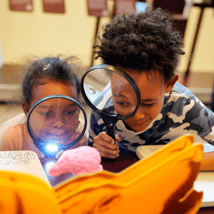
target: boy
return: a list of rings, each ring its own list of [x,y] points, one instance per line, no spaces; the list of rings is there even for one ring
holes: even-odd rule
[[[97,45],[96,58],[101,57],[104,63],[114,66],[122,70],[132,77],[140,89],[141,97],[141,103],[135,115],[123,121],[119,121],[116,125],[116,134],[120,136],[120,146],[134,152],[138,146],[144,145],[165,144],[186,133],[191,133],[199,136],[204,140],[214,145],[214,117],[213,112],[204,106],[188,89],[176,82],[179,76],[175,73],[181,55],[185,54],[182,49],[183,45],[182,39],[178,31],[173,28],[171,20],[167,13],[159,8],[155,10],[148,9],[143,13],[121,14],[117,16],[108,24],[104,27],[100,45]],[[102,120],[98,114],[92,111],[90,127],[89,145],[95,147],[100,153],[102,157],[111,158],[115,158],[119,156],[119,146],[105,132],[105,127]],[[204,154],[201,169],[214,169],[214,162],[213,158],[214,152]]]

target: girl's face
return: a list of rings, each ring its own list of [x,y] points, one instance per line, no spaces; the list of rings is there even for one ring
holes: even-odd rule
[[[50,95],[54,95],[58,94],[61,95],[65,95],[71,97],[75,99],[77,99],[77,92],[74,86],[67,84],[69,85],[59,82],[53,82],[47,81],[47,83],[45,84],[39,85],[32,88],[32,96],[30,104],[30,107],[32,107],[36,102],[42,98]]]
[[[79,108],[75,103],[66,99],[60,98],[54,98],[45,101],[39,104],[33,111],[30,117],[30,123],[32,131],[35,136],[43,140],[54,140],[59,141],[64,144],[70,143],[71,139],[79,125],[79,112],[80,114]],[[76,99],[77,95],[75,88],[71,85],[66,85],[62,83],[58,82],[47,82],[46,84],[40,85],[33,87],[32,92],[32,98],[30,104],[27,109],[26,113],[28,113],[30,109],[36,102],[45,97],[51,95],[65,95]]]
[[[141,100],[138,109],[135,114],[131,117],[123,121],[127,129],[139,132],[140,131],[144,131],[150,124],[158,115],[161,111],[163,106],[164,98],[165,93],[169,93],[172,89],[178,77],[176,74],[171,81],[166,83],[163,78],[161,74],[158,72],[145,73],[147,72],[140,73],[133,70],[127,69],[117,66],[128,74],[136,83],[140,91],[141,95]],[[115,97],[113,95],[113,100],[116,111],[120,114],[127,106],[132,106],[132,103],[136,103],[136,100],[134,96],[130,94],[131,90],[127,89],[122,92],[121,98]],[[114,82],[121,81],[117,78],[111,80],[113,85],[117,83]]]

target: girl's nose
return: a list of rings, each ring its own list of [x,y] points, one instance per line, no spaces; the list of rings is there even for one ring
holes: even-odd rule
[[[59,128],[63,127],[63,123],[59,120],[52,126],[58,128]]]

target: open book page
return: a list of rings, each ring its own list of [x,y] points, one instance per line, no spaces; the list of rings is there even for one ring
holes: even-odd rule
[[[164,145],[146,145],[142,146],[138,146],[136,150],[136,155],[137,155],[139,159],[144,159],[148,157],[159,150],[160,149],[164,147]]]
[[[195,182],[194,183],[194,189],[199,192],[199,191],[203,191],[203,199],[201,207],[213,207],[214,205],[214,172],[212,171],[208,171],[210,172],[199,172],[199,173]]]
[[[160,149],[164,147],[166,145],[145,145],[137,147],[136,151],[136,155],[137,155],[139,159],[144,159],[148,157],[159,150]],[[205,153],[209,152],[213,152],[214,150],[214,146],[209,144],[210,143],[206,143],[196,142],[193,144],[202,144],[204,148],[203,147],[203,152]]]
[[[46,182],[50,187],[51,187],[50,183],[47,177],[40,161],[36,153],[32,151],[1,151],[0,154],[0,170],[15,171],[17,172],[29,174],[39,178]]]

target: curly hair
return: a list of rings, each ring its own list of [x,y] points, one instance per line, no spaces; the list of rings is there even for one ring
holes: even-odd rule
[[[56,57],[49,57],[41,58],[37,59],[32,62],[27,62],[31,64],[27,67],[27,70],[23,79],[22,86],[22,92],[23,100],[29,104],[32,98],[32,88],[35,86],[42,85],[46,83],[48,81],[54,81],[64,83],[62,84],[72,85],[76,88],[77,92],[77,99],[79,99],[80,93],[80,81],[77,75],[78,69],[80,69],[79,63],[79,59],[78,58],[73,56],[65,58],[66,59],[62,59],[61,55]]]
[[[137,13],[123,13],[118,15],[109,23],[103,27],[103,31],[102,38],[100,38],[100,44],[95,46],[95,52],[97,55],[95,59],[101,57],[104,63],[115,66],[120,65],[118,66],[134,69],[141,72],[148,71],[160,71],[163,75],[165,81],[170,80],[175,73],[179,60],[180,55],[184,55],[182,38],[180,32],[173,28],[173,20],[169,17],[168,13],[159,8],[155,10],[148,8],[145,12]]]

